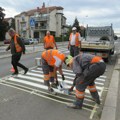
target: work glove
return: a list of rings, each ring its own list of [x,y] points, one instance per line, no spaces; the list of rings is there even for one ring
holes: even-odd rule
[[[62,79],[64,82],[65,78],[64,75],[62,75]]]

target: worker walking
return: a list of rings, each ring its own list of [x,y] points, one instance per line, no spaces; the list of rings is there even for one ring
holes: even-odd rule
[[[49,49],[54,49],[54,45],[55,46],[57,50],[57,46],[53,35],[50,35],[50,31],[48,31],[47,30],[46,35],[44,38],[44,42],[43,40],[44,45],[44,49],[48,50]]]
[[[22,53],[25,54],[25,46],[23,42],[20,37],[16,34],[15,30],[11,28],[11,30],[10,28],[8,32],[11,37],[10,45],[9,45],[6,50],[7,52],[10,48],[11,50],[12,58],[11,59],[11,63],[14,68],[15,72],[11,75],[17,75],[18,74],[18,70],[17,66],[22,67],[20,68],[24,69],[24,74],[26,74],[28,70],[28,68],[23,65],[20,63],[19,63]]]
[[[42,53],[41,58],[42,64],[42,68],[44,76],[44,84],[48,86],[48,90],[49,92],[54,94],[54,92],[52,88],[52,85],[55,83],[54,78],[55,76],[56,78],[56,71],[58,70],[60,74],[61,75],[63,80],[65,79],[62,69],[62,65],[65,59],[65,55],[59,51],[57,50],[49,49],[51,50],[47,50]],[[56,84],[58,84],[58,81],[56,81]],[[51,81],[51,85],[50,83]]]
[[[70,51],[70,55],[73,57],[79,54],[80,49],[81,47],[80,34],[79,32],[78,34],[76,27],[73,27],[72,29],[72,33],[70,35],[69,39],[68,48]]]
[[[75,81],[73,83],[72,90],[75,84],[76,90],[76,101],[74,103],[70,104],[68,104],[68,108],[69,107],[76,109],[81,109],[83,105],[84,95],[85,89],[88,88],[91,94],[91,95],[96,103],[99,104],[100,104],[100,100],[95,84],[94,80],[105,72],[106,66],[104,62],[101,57],[92,55],[90,54],[88,54],[80,52],[80,54],[73,58],[73,57],[69,55],[70,56],[66,57],[66,60],[65,61],[66,65],[70,67],[76,75]]]

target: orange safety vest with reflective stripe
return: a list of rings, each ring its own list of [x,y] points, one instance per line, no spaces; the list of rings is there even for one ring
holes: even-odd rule
[[[48,47],[54,48],[54,43],[55,41],[53,36],[51,35],[49,36],[45,36],[44,40],[45,46],[45,48],[50,48]]]
[[[75,35],[76,35],[75,40],[75,46],[80,46],[79,35],[78,31]],[[71,33],[70,36],[70,42],[72,39],[72,34],[74,33]]]
[[[16,52],[22,52],[22,48],[18,43],[16,38],[19,36],[16,34],[15,33],[14,39],[15,49],[16,47]]]
[[[58,58],[62,60],[60,61],[64,61],[65,57],[65,55],[57,50],[47,50],[42,53],[42,58],[46,60],[48,64],[48,65],[53,66],[54,66],[55,62],[55,60],[54,56],[58,57]]]
[[[102,61],[103,61],[101,57],[97,56],[96,56],[92,58],[91,63],[96,63]]]

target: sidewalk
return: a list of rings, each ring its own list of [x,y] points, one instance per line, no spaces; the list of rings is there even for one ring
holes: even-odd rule
[[[119,110],[120,110],[120,101],[118,101],[119,99],[120,88],[119,83],[120,79],[119,74],[120,76],[120,55],[118,55],[117,58],[116,64],[114,68],[111,80],[108,91],[105,102],[102,112],[101,119],[99,120],[120,120],[120,118],[118,116],[120,112],[120,111],[116,111]]]

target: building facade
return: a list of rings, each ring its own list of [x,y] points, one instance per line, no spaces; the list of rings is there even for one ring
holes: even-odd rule
[[[61,36],[61,35],[66,33],[64,32],[67,32],[65,27],[66,25],[66,19],[63,14],[63,8],[61,7],[51,6],[53,7],[45,7],[45,6],[44,2],[42,8],[37,7],[37,9],[30,10],[26,12],[23,12],[18,15],[15,16],[15,20],[16,32],[22,36],[22,37],[27,38],[36,38],[43,39],[43,38],[45,35],[47,30],[49,30],[51,33],[52,34],[57,37]]]

